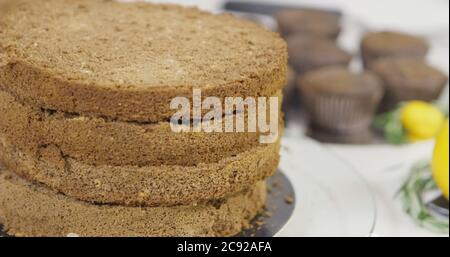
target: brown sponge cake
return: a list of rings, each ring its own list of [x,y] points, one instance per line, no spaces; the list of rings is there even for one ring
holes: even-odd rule
[[[146,124],[131,122],[113,121],[99,117],[90,117],[41,109],[23,104],[6,92],[0,91],[0,133],[6,136],[19,150],[34,156],[38,156],[43,148],[50,146],[57,147],[63,156],[69,157],[87,164],[120,166],[127,165],[143,166],[176,165],[191,166],[201,163],[213,163],[225,158],[234,156],[258,146],[262,133],[186,133],[176,133],[172,131],[169,122],[162,122]],[[282,126],[282,115],[279,114],[280,126]],[[281,91],[277,95],[281,103]]]
[[[118,204],[130,206],[170,206],[184,204],[200,203],[214,199],[222,199],[246,189],[258,181],[264,180],[274,174],[279,163],[279,154],[280,146],[279,142],[255,147],[245,152],[232,157],[225,158],[215,163],[200,163],[195,166],[161,165],[157,166],[135,166],[89,165],[62,155],[60,150],[54,146],[49,146],[42,148],[39,157],[32,156],[22,152],[0,135],[0,163],[10,170],[32,181],[42,183],[56,191],[80,200],[98,203]]]
[[[33,106],[91,116],[104,116],[118,120],[148,122],[167,121],[175,111],[170,109],[170,101],[177,96],[192,97],[192,88],[201,88],[204,96],[271,96],[282,88],[286,79],[287,63],[286,43],[276,33],[270,32],[253,23],[240,20],[230,15],[214,15],[197,10],[170,5],[157,5],[146,3],[120,3],[113,1],[89,0],[49,0],[45,1],[31,1],[14,8],[0,19],[0,57],[0,82],[2,88]]]
[[[258,122],[253,130],[254,117],[246,106],[245,113],[239,112],[239,103],[233,102],[237,110],[231,113],[229,97],[278,97],[278,107],[282,106],[282,94],[287,75],[287,45],[279,35],[250,22],[240,20],[229,14],[214,15],[194,8],[138,2],[128,3],[110,0],[16,0],[0,0],[0,223],[8,234],[15,236],[65,236],[73,233],[82,236],[232,236],[246,228],[264,206],[266,198],[265,180],[274,174],[279,164],[284,121],[281,107],[276,120],[266,116],[278,131],[264,132]],[[214,125],[222,126],[222,130],[209,133],[204,122],[199,126],[194,91],[199,89],[202,101],[211,96],[221,100],[221,112],[211,115],[218,106],[216,101],[211,105],[206,103],[201,113],[210,115],[202,118],[208,121],[214,116]],[[173,121],[173,115],[182,111],[173,107],[175,97],[185,97],[190,103],[190,114]],[[190,131],[175,132],[172,122],[191,122]],[[264,144],[261,140],[270,134],[278,136],[273,144]],[[266,115],[274,109],[271,98]],[[256,110],[260,110],[262,99],[258,98]],[[243,124],[237,121],[237,117],[244,117]]]
[[[14,7],[18,6],[18,4],[28,0],[0,0],[0,14],[4,15],[7,12],[11,11]]]
[[[66,236],[72,233],[83,236],[233,236],[249,225],[250,220],[263,208],[266,197],[266,189],[265,184],[261,182],[247,190],[222,201],[218,201],[197,205],[169,207],[126,207],[110,205],[94,205],[55,193],[43,186],[30,183],[5,170],[0,170],[0,223],[4,225],[8,234],[19,236]]]

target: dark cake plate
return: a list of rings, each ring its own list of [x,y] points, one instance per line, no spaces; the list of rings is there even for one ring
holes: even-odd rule
[[[268,180],[268,196],[265,210],[253,220],[250,227],[242,232],[236,237],[273,237],[286,225],[294,210],[295,204],[295,194],[292,185],[285,175],[281,172],[278,172]],[[0,237],[10,237],[3,230],[3,226],[0,223]]]
[[[268,193],[265,211],[257,217],[254,220],[249,228],[236,236],[239,237],[272,237],[277,236],[278,232],[280,232],[290,219],[294,211],[296,202],[294,189],[288,178],[280,171],[268,180]]]

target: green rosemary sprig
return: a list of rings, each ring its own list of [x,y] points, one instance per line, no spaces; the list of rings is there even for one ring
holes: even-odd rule
[[[377,116],[374,121],[374,127],[382,131],[386,140],[390,143],[396,145],[407,144],[408,140],[406,132],[401,121],[401,108],[399,107],[394,110]]]
[[[449,233],[449,219],[441,219],[431,214],[423,199],[423,195],[427,192],[437,190],[437,186],[432,176],[430,169],[430,163],[427,161],[421,161],[414,165],[409,178],[401,188],[399,192],[400,197],[401,197],[404,209],[414,220],[418,224],[433,231],[441,233]]]

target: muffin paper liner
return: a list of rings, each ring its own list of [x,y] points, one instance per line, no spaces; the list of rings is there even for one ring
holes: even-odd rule
[[[304,106],[309,114],[312,127],[321,129],[330,133],[345,134],[359,134],[365,131],[369,131],[378,105],[381,99],[381,94],[377,93],[369,96],[347,95],[326,94],[314,93],[305,93],[304,98]]]

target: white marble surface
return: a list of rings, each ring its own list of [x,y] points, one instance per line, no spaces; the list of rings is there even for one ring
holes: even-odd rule
[[[419,160],[430,158],[433,147],[433,142],[426,142],[405,146],[391,146],[387,145],[365,146],[351,146],[325,145],[329,150],[346,161],[365,177],[372,189],[375,199],[377,207],[377,222],[375,228],[374,235],[383,236],[443,236],[418,227],[405,213],[402,209],[400,201],[396,196],[396,194],[408,175],[412,165]]]
[[[276,236],[325,237],[367,237],[373,235],[377,213],[374,195],[362,175],[347,163],[317,142],[311,139],[299,136],[298,131],[288,129],[284,137],[279,169],[288,177],[295,191],[295,209],[288,223]]]

